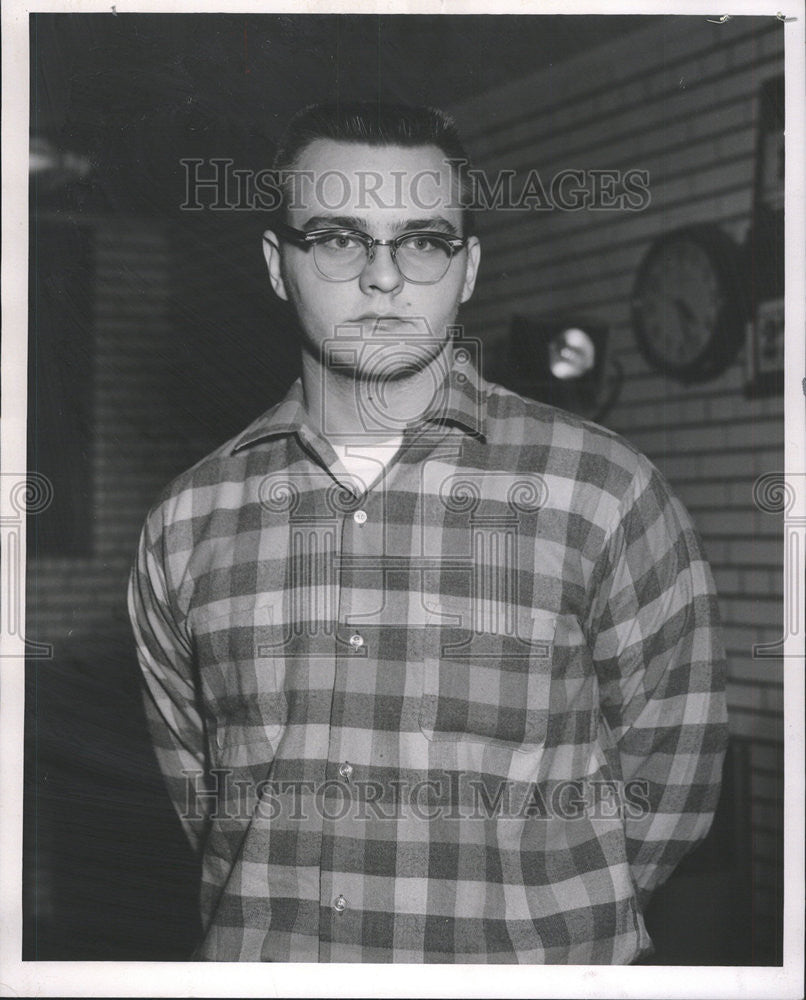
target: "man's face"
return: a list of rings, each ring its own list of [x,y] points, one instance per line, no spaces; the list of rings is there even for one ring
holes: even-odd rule
[[[387,246],[376,247],[374,256],[357,277],[344,281],[329,280],[317,269],[312,249],[301,247],[269,231],[263,244],[274,291],[294,306],[306,341],[305,348],[319,357],[322,346],[337,336],[366,343],[353,374],[359,377],[377,366],[381,351],[386,378],[400,359],[400,373],[428,362],[442,351],[459,306],[472,295],[479,258],[479,243],[474,237],[451,260],[444,277],[432,284],[416,284],[403,278]],[[391,239],[407,231],[434,231],[450,236],[462,236],[462,209],[456,205],[450,167],[438,147],[380,147],[318,139],[303,150],[296,166],[300,174],[297,202],[287,212],[287,224],[300,230],[342,227],[360,230],[378,239]]]

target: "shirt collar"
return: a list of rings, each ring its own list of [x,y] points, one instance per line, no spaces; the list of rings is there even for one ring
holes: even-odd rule
[[[453,362],[442,385],[440,392],[436,393],[432,405],[424,416],[422,423],[454,425],[472,435],[485,441],[487,383],[479,374],[469,357],[469,351],[464,347],[454,348]]]
[[[284,399],[278,404],[259,417],[236,438],[231,449],[233,455],[244,448],[261,440],[276,437],[289,436],[299,432],[305,423],[305,414],[301,378],[297,379],[290,387]]]
[[[431,406],[416,427],[430,424],[453,425],[485,441],[487,384],[469,360],[465,361],[468,352],[464,348],[458,362],[456,355],[460,353],[455,349],[453,361]],[[283,400],[252,423],[233,443],[231,450],[232,455],[258,441],[297,434],[308,426],[304,405],[301,379],[298,378],[291,386]]]

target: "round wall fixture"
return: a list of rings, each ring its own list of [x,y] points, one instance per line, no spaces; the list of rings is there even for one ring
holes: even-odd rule
[[[677,229],[656,239],[640,264],[632,295],[632,324],[637,343],[643,355],[652,367],[685,383],[706,381],[721,373],[733,362],[743,342],[747,307],[741,248],[715,224]]]

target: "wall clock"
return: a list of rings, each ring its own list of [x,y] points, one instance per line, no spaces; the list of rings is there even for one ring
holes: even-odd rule
[[[639,267],[632,295],[632,324],[637,343],[643,355],[652,367],[685,383],[705,381],[718,375],[730,365],[742,344],[747,313],[741,249],[731,238],[715,225],[703,225],[680,229],[659,237],[651,246]]]

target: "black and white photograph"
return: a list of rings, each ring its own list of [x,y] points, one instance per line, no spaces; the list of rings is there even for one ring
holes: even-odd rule
[[[3,256],[2,639],[4,995],[145,995],[141,973],[158,995],[431,996],[795,996],[803,990],[803,568],[806,563],[803,311],[802,172],[804,8],[719,14],[655,3],[637,13],[617,5],[378,8],[16,3],[3,12]]]

